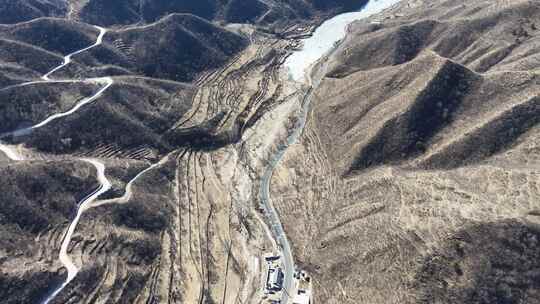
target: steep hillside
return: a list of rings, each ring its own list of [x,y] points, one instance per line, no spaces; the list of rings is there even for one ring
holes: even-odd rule
[[[82,154],[90,156],[115,155],[119,157],[142,159],[147,158],[152,159],[163,153],[168,152],[172,147],[163,136],[170,127],[183,117],[191,106],[193,88],[186,84],[134,77],[115,78],[115,84],[97,100],[73,114],[63,119],[52,122],[45,127],[36,130],[30,134],[13,138],[14,143],[25,143],[26,148],[32,148],[40,152],[55,154]],[[40,118],[72,108],[74,104],[64,104],[68,99],[72,103],[79,101],[84,96],[91,96],[102,87],[98,85],[91,86],[76,84],[69,87],[65,84],[43,85],[33,85],[32,90],[23,87],[5,91],[4,94],[13,94],[12,90],[28,90],[26,94],[18,93],[15,100],[21,100],[16,107],[10,104],[4,105],[4,112],[7,118],[4,122],[4,132],[13,131],[18,126],[31,125],[40,122]],[[63,88],[63,92],[57,92],[54,88]],[[144,150],[141,155],[135,153]]]
[[[452,302],[469,303],[518,303],[522,301],[529,303],[536,303],[540,301],[537,282],[538,274],[530,269],[539,269],[538,260],[540,251],[538,250],[537,241],[540,236],[540,226],[536,224],[525,224],[518,221],[507,220],[498,223],[474,225],[468,229],[457,233],[453,237],[448,239],[441,249],[426,257],[422,268],[417,275],[415,286],[421,290],[421,296],[418,303],[431,303],[435,302],[448,303]]]
[[[540,4],[528,1],[516,1],[501,3],[494,3],[482,1],[464,4],[460,1],[441,1],[430,8],[417,10],[412,7],[407,15],[394,21],[390,20],[382,24],[358,23],[352,27],[349,40],[336,52],[330,74],[334,77],[341,77],[360,70],[367,70],[385,66],[402,64],[414,58],[424,49],[429,49],[442,56],[462,64],[477,72],[513,70],[534,70],[540,67],[537,58],[540,17]],[[354,39],[360,35],[365,39]]]
[[[8,24],[31,20],[36,18],[43,17],[63,16],[68,10],[66,1],[58,0],[5,0],[0,3],[0,24]]]
[[[332,0],[147,0],[68,0],[65,7],[50,0],[24,1],[3,10],[6,15],[19,10],[22,22],[10,21],[0,25],[0,298],[2,303],[65,303],[272,303],[272,298],[290,299],[298,293],[299,269],[311,277],[301,282],[313,292],[312,303],[344,304],[497,303],[540,303],[540,248],[540,72],[538,56],[540,4],[524,0],[406,0],[377,15],[350,25],[346,40],[334,44],[333,30],[315,38],[314,48],[325,49],[319,38],[335,48],[317,63],[305,83],[294,81],[286,67],[292,51],[302,53],[300,43],[323,18],[364,5],[366,1]],[[270,293],[263,281],[269,273],[267,255],[279,255],[285,291]]]
[[[0,246],[0,263],[2,270],[0,274],[0,295],[5,303],[35,303],[43,300],[43,296],[49,285],[60,283],[63,275],[46,266],[47,262],[56,260],[58,247],[47,245],[54,243],[57,238],[61,240],[63,233],[62,227],[76,212],[76,206],[72,203],[81,199],[95,189],[98,185],[95,181],[95,170],[90,166],[82,162],[35,162],[31,164],[15,164],[2,161],[0,165],[1,176],[2,198],[0,205]],[[20,265],[32,265],[25,270]],[[39,238],[46,233],[51,237]]]
[[[154,22],[172,13],[179,13],[192,14],[210,21],[215,21],[221,23],[246,23],[257,24],[266,26],[274,24],[292,24],[296,21],[308,21],[312,18],[344,11],[356,10],[363,6],[368,0],[357,1],[347,0],[257,0],[202,0],[196,1],[174,0],[151,0],[147,1],[131,0],[118,0],[114,1],[102,0],[47,0],[43,1],[33,0],[8,0],[0,5],[0,24],[11,24],[41,17],[65,17],[71,20],[79,20],[86,23],[109,27]]]
[[[384,164],[408,163],[432,168],[453,167],[479,161],[513,146],[526,133],[537,124],[538,92],[539,77],[535,70],[539,68],[533,48],[540,37],[535,25],[540,19],[533,12],[540,9],[538,5],[523,1],[514,3],[494,4],[483,1],[467,7],[457,3],[443,2],[427,9],[410,9],[410,14],[381,24],[357,23],[347,40],[332,57],[327,77],[315,98],[322,107],[315,107],[319,120],[332,131],[323,141],[343,164],[343,173]],[[343,153],[351,156],[343,160]]]
[[[0,118],[2,122],[0,124],[0,134],[6,133],[22,127],[36,124],[42,121],[54,113],[63,112],[67,111],[75,106],[76,102],[92,94],[99,89],[99,85],[87,83],[75,83],[71,84],[60,83],[51,85],[42,84],[38,84],[27,86],[15,86],[6,88],[0,91]]]
[[[246,47],[248,43],[246,38],[221,28],[193,15],[173,14],[147,26],[135,27],[124,30],[110,31],[104,36],[105,43],[96,48],[75,56],[73,63],[58,71],[54,76],[61,78],[136,74],[149,77],[162,78],[177,81],[191,81],[204,71],[217,68],[225,63]],[[1,50],[6,67],[1,71],[6,85],[17,83],[17,79],[27,79],[46,72],[63,61],[63,56],[92,45],[96,40],[99,31],[94,27],[84,23],[52,18],[40,18],[29,22],[3,26],[0,41],[5,47]]]
[[[89,46],[95,43],[98,33],[97,29],[87,24],[79,23],[57,18],[39,18],[28,22],[11,25],[2,25],[2,30],[0,34],[0,44],[2,45],[0,61],[1,68],[0,73],[6,79],[5,86],[21,82],[35,80],[63,62],[66,55]],[[84,66],[77,62],[78,56],[73,63],[58,72],[59,76],[65,73],[75,76],[83,72]]]
[[[321,139],[326,146],[330,156],[344,174],[385,164],[405,164],[425,166],[431,168],[447,168],[477,162],[513,146],[521,136],[537,124],[538,101],[536,97],[540,77],[534,73],[510,72],[487,74],[478,74],[459,64],[437,55],[431,51],[426,51],[411,61],[402,65],[354,73],[344,78],[327,78],[315,98],[319,104],[314,111],[321,128],[328,128]]]
[[[98,33],[95,28],[87,24],[69,21],[65,19],[55,18],[40,18],[27,22],[6,26],[0,35],[3,38],[17,41],[32,45],[53,52],[63,54],[68,54],[93,44]]]
[[[539,4],[531,1],[408,1],[385,13],[355,24],[347,38],[330,57],[319,86],[314,90],[310,118],[299,143],[288,150],[272,181],[272,199],[278,208],[300,264],[314,274],[316,303],[538,303],[540,288],[535,282],[539,268],[536,262],[538,230],[540,152],[540,76],[537,58]]]
[[[335,0],[327,1],[315,0],[311,1],[295,0],[246,0],[242,1],[236,0],[208,0],[196,1],[174,0],[155,0],[142,2],[131,0],[108,1],[104,0],[91,0],[79,5],[77,1],[72,1],[77,8],[79,19],[89,23],[107,26],[118,24],[131,24],[139,22],[153,22],[171,13],[183,13],[192,14],[208,20],[224,23],[248,23],[266,25],[274,23],[281,23],[290,24],[295,20],[305,20],[312,17],[334,12],[358,9],[368,1]]]
[[[172,14],[157,22],[146,26],[111,32],[107,37],[107,41],[123,46],[119,51],[123,51],[129,62],[135,66],[125,65],[126,68],[150,77],[164,78],[179,81],[192,81],[198,73],[206,70],[219,67],[244,48],[247,44],[247,39],[192,15],[182,14]],[[103,62],[114,64],[118,63],[114,59],[110,62],[100,59],[98,54],[97,59]]]
[[[3,88],[14,84],[23,82],[38,78],[50,70],[50,68],[62,60],[61,56],[46,51],[27,44],[11,40],[0,38],[0,52],[1,58],[0,65],[3,67],[0,71],[0,84]]]

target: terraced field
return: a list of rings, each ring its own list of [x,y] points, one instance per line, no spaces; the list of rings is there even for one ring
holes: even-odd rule
[[[6,271],[1,276],[7,287],[2,292],[8,303],[16,303],[21,295],[29,302],[59,303],[68,301],[187,302],[191,303],[212,301],[230,303],[260,298],[260,290],[254,282],[260,282],[262,255],[273,247],[264,229],[264,217],[255,213],[260,168],[265,164],[258,154],[270,154],[275,142],[260,139],[272,134],[277,141],[287,129],[287,121],[279,125],[267,115],[278,111],[281,119],[294,114],[296,87],[284,88],[281,66],[293,42],[251,31],[251,45],[222,67],[202,74],[193,85],[135,76],[79,78],[89,70],[79,63],[79,57],[113,47],[126,54],[135,52],[118,39],[110,46],[106,29],[102,29],[91,46],[67,54],[61,63],[43,74],[42,80],[24,82],[2,89],[8,92],[38,87],[51,97],[61,88],[72,87],[81,100],[75,103],[64,96],[58,103],[58,110],[49,108],[29,118],[30,125],[13,130],[18,123],[6,124],[2,149],[10,160],[4,165],[28,170],[71,162],[82,165],[87,159],[98,168],[102,166],[104,172],[98,193],[80,183],[72,190],[80,203],[64,206],[63,219],[55,223],[47,222],[41,227],[26,227],[34,241],[23,258],[10,251],[4,252]],[[55,203],[54,189],[59,189],[70,172],[65,170],[46,183],[53,193],[43,193],[43,199]],[[130,105],[117,102],[123,97],[133,98],[136,91],[147,100]],[[67,78],[73,65],[78,66],[77,78]],[[8,267],[19,263],[35,265],[26,269]],[[149,142],[144,135],[148,128],[156,133]],[[120,118],[121,126],[117,122],[103,126],[115,116]],[[85,178],[92,182],[92,169],[88,168]],[[32,179],[15,183],[36,183]],[[87,84],[96,85],[88,90]],[[108,111],[113,117],[105,118]]]
[[[290,303],[296,292],[293,279],[300,268],[311,275],[315,303],[540,303],[538,280],[539,197],[538,142],[538,5],[529,1],[402,1],[388,9],[350,25],[345,41],[326,43],[319,61],[306,57],[299,76],[286,68],[292,53],[300,51],[303,39],[309,38],[322,19],[354,6],[350,1],[222,1],[186,6],[186,2],[73,0],[64,5],[54,1],[23,1],[16,5],[0,7],[0,77],[0,297],[4,303],[259,303],[264,300],[265,256],[272,251],[282,256],[285,290],[280,297]],[[10,21],[5,12],[27,12],[28,19]],[[240,5],[250,14],[237,16]],[[227,20],[243,20],[244,24],[230,24]]]

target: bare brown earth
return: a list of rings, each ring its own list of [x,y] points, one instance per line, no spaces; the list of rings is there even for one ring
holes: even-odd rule
[[[389,12],[353,26],[347,39],[331,57],[326,75],[314,93],[311,115],[300,142],[288,150],[285,159],[273,180],[272,191],[299,263],[315,274],[315,299],[317,303],[540,303],[538,248],[540,198],[538,145],[539,141],[540,79],[535,47],[540,42],[536,25],[540,22],[537,3],[529,1],[410,1]]]
[[[100,98],[71,115],[35,131],[29,135],[8,139],[8,144],[19,144],[26,160],[15,162],[2,158],[2,165],[32,168],[42,163],[46,167],[83,157],[97,158],[105,164],[107,176],[113,184],[113,189],[104,194],[82,217],[69,248],[68,253],[80,270],[77,276],[51,303],[247,303],[260,301],[260,283],[263,253],[273,249],[255,209],[258,189],[258,177],[265,163],[260,156],[269,154],[276,140],[283,136],[289,123],[288,117],[298,109],[293,88],[284,87],[279,69],[291,42],[254,32],[251,45],[221,68],[208,71],[193,84],[130,75],[113,77],[114,83]],[[76,209],[77,202],[94,189],[80,185],[69,189],[70,194],[65,196],[72,208],[63,221],[35,228],[32,247],[26,248],[24,255],[6,253],[1,261],[2,297],[6,303],[38,302],[63,281],[65,271],[57,257],[63,235]],[[49,115],[63,109],[67,96],[94,92],[95,87],[81,84],[41,84],[28,85],[43,90],[24,91],[25,87],[7,87],[5,92],[31,104],[40,93],[44,100],[56,106],[41,112],[35,107],[22,113],[24,118],[35,123],[39,115]],[[160,160],[159,164],[136,179],[129,198],[122,200],[127,183],[151,164],[155,164]],[[54,203],[59,193],[44,193],[43,201]],[[66,179],[74,173],[59,167],[58,179]],[[2,196],[14,208],[20,208],[23,202]],[[17,226],[16,218],[6,218],[6,226]],[[15,191],[14,185],[6,184],[6,193]],[[20,226],[21,233],[30,234],[30,228]],[[6,124],[5,129],[11,131],[13,126]],[[27,266],[14,269],[19,263]],[[271,119],[266,113],[273,110]]]
[[[538,114],[539,75],[536,57],[538,4],[527,1],[410,1],[388,12],[352,26],[349,37],[317,72],[325,77],[314,91],[308,123],[298,143],[289,148],[272,181],[271,193],[292,244],[296,262],[314,278],[314,303],[539,303],[540,208]],[[92,157],[102,161],[113,186],[82,217],[67,252],[81,271],[51,303],[260,303],[262,256],[273,248],[258,207],[260,179],[269,160],[291,131],[307,89],[289,81],[280,67],[298,38],[306,33],[293,27],[275,36],[250,25],[238,26],[236,34],[196,17],[174,14],[149,25],[111,29],[101,46],[79,55],[55,77],[75,79],[98,76],[113,76],[114,83],[99,99],[74,113],[26,136],[6,139],[8,144],[17,144],[27,160],[18,163],[1,156],[0,261],[0,299],[6,303],[36,303],[63,281],[66,272],[57,259],[61,241],[80,200],[97,187],[94,169],[79,158]],[[95,91],[97,84],[40,84],[28,91],[11,85],[36,78],[60,63],[64,54],[93,43],[97,30],[81,22],[47,18],[3,28],[0,53],[2,68],[2,106],[14,113],[2,128],[9,132],[19,121],[35,122],[44,116],[70,107],[74,99]],[[181,56],[180,48],[167,50],[166,62],[157,57],[176,37],[198,37],[191,55],[210,50],[218,57],[180,71],[174,65]],[[54,43],[38,34],[43,26],[63,31],[59,37],[78,37],[72,46],[60,38]],[[157,164],[138,178],[127,193],[128,182],[152,164]],[[223,35],[237,39],[232,51]],[[206,29],[215,40],[203,40]],[[161,29],[168,41],[158,41]]]

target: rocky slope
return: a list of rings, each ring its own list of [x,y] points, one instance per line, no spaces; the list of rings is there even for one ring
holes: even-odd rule
[[[124,58],[108,58],[110,54],[100,53],[96,54],[97,60],[106,64],[119,64],[123,67],[150,77],[163,78],[178,81],[193,81],[199,73],[206,70],[218,68],[233,57],[240,51],[245,48],[248,43],[246,38],[216,26],[203,19],[187,14],[172,14],[155,23],[146,26],[112,32],[107,38],[110,48],[114,47],[116,52],[120,51]]]

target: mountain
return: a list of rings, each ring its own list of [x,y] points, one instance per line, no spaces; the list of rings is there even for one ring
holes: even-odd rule
[[[538,68],[538,62],[532,58],[537,50],[535,43],[538,30],[538,5],[524,1],[516,1],[508,4],[492,4],[487,9],[488,4],[469,5],[462,8],[454,4],[444,2],[453,9],[447,11],[439,8],[445,4],[438,5],[430,11],[419,11],[403,17],[403,21],[394,23],[390,21],[390,26],[357,24],[351,31],[369,38],[365,40],[347,40],[347,47],[341,48],[330,71],[337,77],[347,75],[355,71],[364,70],[405,63],[418,55],[422,50],[429,49],[444,57],[449,58],[479,73],[491,71],[520,70],[534,70]],[[370,54],[368,61],[364,54]],[[384,52],[374,52],[383,48]]]
[[[34,131],[28,138],[19,138],[15,140],[26,142],[27,147],[31,147],[43,152],[58,154],[83,154],[97,157],[106,154],[114,154],[129,159],[133,154],[135,159],[139,159],[134,153],[144,148],[146,152],[143,156],[151,158],[171,150],[171,145],[163,136],[177,121],[181,120],[191,106],[190,102],[193,94],[193,88],[186,84],[127,76],[114,78],[115,82],[92,107],[87,107],[64,119],[53,122],[46,128]],[[99,88],[90,93],[97,92]]]
[[[247,46],[247,39],[192,15],[180,14],[172,14],[155,23],[144,26],[107,32],[104,38],[105,43],[99,47],[74,58],[75,63],[57,73],[66,77],[79,77],[86,73],[97,75],[107,74],[93,69],[106,66],[116,74],[136,74],[179,81],[191,81],[201,72],[219,67]],[[4,50],[6,63],[13,58],[22,75],[13,75],[13,71],[6,69],[5,73],[12,72],[6,78],[24,78],[27,68],[43,74],[48,66],[53,67],[63,61],[63,56],[92,45],[96,39],[98,32],[95,28],[84,23],[52,18],[39,18],[26,23],[5,25],[0,38],[6,47]],[[48,59],[37,62],[28,61],[39,57]],[[15,79],[11,81],[6,83],[14,83]],[[35,52],[34,56],[27,55]]]
[[[0,3],[0,96],[0,298],[3,303],[262,303],[311,297],[311,303],[417,303],[539,303],[540,175],[540,86],[538,52],[540,4],[526,0],[411,0],[370,2],[365,10],[379,13],[349,24],[345,40],[336,43],[342,16],[325,24],[331,31],[314,32],[315,26],[341,12],[359,9],[369,1],[329,0],[147,0],[26,1]],[[335,47],[310,66],[307,79],[294,81],[288,60],[310,60],[301,56],[303,39],[313,39],[315,54],[326,43]],[[270,290],[262,278],[272,278],[275,272],[282,289]]]
[[[266,25],[285,23],[290,25],[295,21],[304,21],[311,18],[337,12],[355,10],[360,8],[368,1],[336,0],[325,1],[317,0],[243,0],[206,0],[196,1],[174,0],[153,0],[149,1],[127,0],[108,1],[104,0],[70,0],[66,2],[59,0],[48,0],[44,1],[30,0],[19,1],[9,0],[0,7],[0,23],[10,24],[34,19],[40,17],[65,17],[71,20],[78,20],[86,23],[110,27],[114,25],[130,25],[155,22],[172,13],[187,14],[192,14],[207,20],[224,24],[231,23],[246,23]]]
[[[346,39],[329,58],[319,86],[314,91],[310,119],[298,144],[285,155],[282,166],[274,174],[272,195],[301,266],[314,272],[319,290],[314,296],[317,303],[540,303],[535,272],[540,267],[536,258],[540,252],[534,245],[540,234],[538,211],[538,142],[540,99],[538,51],[539,4],[529,1],[406,1],[383,14],[353,24]]]
[[[26,126],[36,124],[40,122],[55,113],[67,111],[76,105],[76,101],[80,100],[98,90],[100,87],[94,84],[78,83],[69,84],[61,83],[49,85],[19,86],[7,87],[0,91],[0,97],[2,101],[0,105],[0,115],[2,119],[0,126],[0,134],[6,133],[13,130]]]
[[[68,9],[66,1],[58,0],[5,0],[0,3],[0,24],[8,24],[31,20],[36,18],[43,17],[64,16]]]
[[[183,13],[192,14],[205,19],[226,23],[246,23],[265,24],[277,22],[285,22],[289,19],[306,19],[330,11],[341,11],[357,9],[368,1],[334,0],[329,1],[313,0],[308,1],[296,0],[243,0],[213,0],[191,1],[174,0],[170,1],[162,0],[145,1],[140,3],[132,0],[109,1],[103,0],[89,0],[78,11],[78,17],[85,22],[107,26],[115,24],[132,24],[140,21],[153,22],[171,13]],[[288,18],[283,20],[284,15]]]
[[[478,162],[511,147],[523,135],[536,125],[537,100],[534,96],[537,89],[537,76],[520,71],[512,72],[479,74],[430,50],[422,53],[409,62],[395,66],[358,72],[342,78],[329,78],[323,86],[320,99],[325,101],[316,111],[321,124],[333,128],[323,139],[336,162],[340,162],[341,171],[346,174],[387,164],[405,164],[433,169],[451,168]],[[340,124],[335,124],[336,117],[340,117]]]
[[[486,3],[460,8],[460,4],[443,3],[428,14],[422,10],[416,11],[402,21],[389,22],[389,25],[357,24],[349,38],[334,55],[320,99],[326,102],[319,118],[335,127],[329,138],[338,138],[355,144],[333,143],[331,147],[352,147],[351,152],[339,151],[337,155],[352,153],[346,172],[384,164],[410,162],[431,168],[449,168],[477,162],[512,147],[518,139],[536,125],[535,112],[537,101],[535,97],[538,80],[534,71],[540,67],[533,52],[539,32],[534,25],[540,21],[535,13],[540,7],[525,1],[491,9]],[[333,114],[341,117],[342,125],[336,129]],[[369,121],[376,117],[377,125]],[[385,92],[382,96],[374,92]],[[366,96],[358,101],[358,96]],[[354,136],[360,132],[362,137]]]
[[[179,81],[191,81],[200,72],[221,66],[236,54],[247,46],[247,38],[223,29],[212,24],[203,19],[191,15],[181,14],[172,14],[155,23],[146,26],[112,32],[107,38],[108,42],[122,46],[123,54],[134,67],[127,65],[120,65],[126,68],[150,77],[164,78]],[[103,60],[97,55],[97,59],[108,64],[118,64],[115,58],[110,61]]]
[[[50,242],[55,242],[55,238],[41,239],[46,243],[36,242],[45,231],[53,232],[72,217],[76,209],[72,202],[81,200],[85,194],[78,194],[80,189],[92,189],[98,186],[93,168],[84,162],[67,161],[60,161],[52,162],[41,161],[30,164],[3,164],[1,169],[2,173],[2,187],[5,192],[2,196],[0,212],[1,240],[0,261],[2,268],[0,275],[1,288],[0,294],[6,303],[34,303],[43,300],[43,292],[39,288],[46,289],[49,284],[59,284],[62,280],[61,274],[44,271],[43,263],[37,263],[25,253],[34,252],[43,255],[54,255],[58,248],[41,245]],[[26,263],[32,266],[24,267],[20,266]],[[62,232],[58,231],[60,239]],[[13,255],[19,258],[12,259]]]

